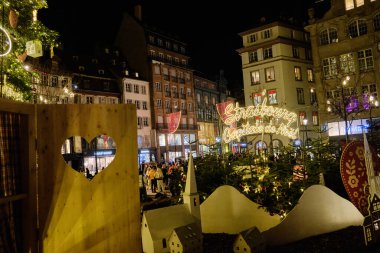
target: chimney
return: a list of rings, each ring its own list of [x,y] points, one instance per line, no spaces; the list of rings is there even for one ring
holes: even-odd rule
[[[134,14],[135,18],[137,18],[140,22],[142,19],[142,9],[141,4],[137,4],[136,6],[135,4],[134,10]]]

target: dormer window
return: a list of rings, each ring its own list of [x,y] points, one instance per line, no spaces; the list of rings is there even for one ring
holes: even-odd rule
[[[129,71],[127,70],[125,70],[125,75],[128,76],[129,76]]]
[[[84,69],[84,66],[80,66],[78,67],[79,71],[84,71],[85,67]]]
[[[104,70],[103,69],[99,69],[98,72],[100,75],[104,75]]]
[[[137,71],[135,74],[136,79],[137,78],[139,77],[139,73]]]
[[[106,54],[109,54],[109,50],[110,49],[106,48],[104,49]]]

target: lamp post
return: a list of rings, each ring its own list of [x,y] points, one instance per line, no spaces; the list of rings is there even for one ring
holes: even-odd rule
[[[372,134],[373,125],[372,114],[372,109],[373,107],[377,108],[379,105],[379,101],[372,95],[370,95],[369,98],[369,112],[370,128],[370,134]]]
[[[349,139],[348,132],[348,124],[347,105],[347,100],[344,94],[344,88],[350,79],[350,78],[351,77],[347,76],[342,79],[341,78],[340,91],[342,100],[341,103],[343,105],[339,105],[338,108],[339,111],[338,112],[341,117],[342,115],[345,123],[345,136],[346,144],[347,144]],[[332,106],[331,107],[332,104],[330,100],[327,100],[327,106],[328,104],[327,111],[330,112],[334,112]],[[336,105],[336,101],[335,100],[334,105]],[[340,114],[342,113],[343,115]],[[343,112],[342,110],[343,108]]]
[[[304,131],[304,137],[303,135],[304,139],[304,147],[308,146],[307,145],[307,142],[308,138],[307,129],[308,119],[306,118],[303,119]],[[306,135],[306,139],[305,137]]]

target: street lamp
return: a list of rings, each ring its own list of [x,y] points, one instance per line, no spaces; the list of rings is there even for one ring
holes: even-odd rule
[[[369,111],[370,127],[370,133],[372,133],[373,126],[372,113],[372,109],[373,107],[377,108],[379,106],[379,102],[376,98],[375,100],[375,96],[371,95],[369,97]]]
[[[307,145],[308,136],[307,131],[307,127],[308,119],[306,118],[303,119],[303,124],[305,129],[304,130],[304,147],[308,146]],[[306,135],[306,139],[305,137]]]

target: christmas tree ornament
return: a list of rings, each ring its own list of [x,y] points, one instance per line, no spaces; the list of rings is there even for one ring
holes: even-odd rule
[[[18,19],[18,13],[15,11],[17,10],[11,9],[9,13],[9,21],[10,25],[12,28],[16,28],[17,27]]]
[[[42,44],[40,40],[31,40],[33,41],[29,41],[26,43],[26,47],[27,55],[32,57],[35,58],[39,57],[43,55],[42,48]]]

